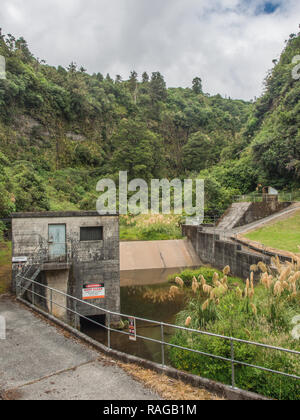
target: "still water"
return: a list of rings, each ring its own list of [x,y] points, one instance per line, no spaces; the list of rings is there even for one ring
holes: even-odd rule
[[[184,307],[184,296],[180,295],[170,300],[169,291],[171,286],[168,280],[168,275],[181,271],[177,269],[157,270],[140,270],[132,272],[121,272],[121,313],[128,315],[171,324],[175,324],[176,316]],[[136,342],[130,341],[128,335],[112,332],[111,335],[111,348],[159,363],[162,361],[162,348],[161,344],[138,338]],[[156,340],[161,340],[161,326],[141,321],[137,321],[137,335],[150,338]],[[104,344],[107,345],[107,332],[95,325],[90,323],[83,323],[81,328],[84,333]],[[176,330],[164,327],[164,338],[167,343]],[[165,358],[167,362],[168,349],[166,345],[165,352]],[[124,317],[121,321],[125,322],[129,319]],[[128,333],[128,327],[123,330]]]

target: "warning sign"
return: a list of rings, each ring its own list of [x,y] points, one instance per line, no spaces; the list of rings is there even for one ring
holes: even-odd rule
[[[100,283],[102,284],[96,284],[84,285],[83,288],[83,300],[100,299],[104,299],[105,297],[105,287],[104,283]]]
[[[129,318],[129,340],[134,341],[138,340],[137,339],[136,328],[136,319],[134,318]]]
[[[12,263],[25,263],[29,260],[28,259],[25,255],[25,257],[13,257],[12,259]]]

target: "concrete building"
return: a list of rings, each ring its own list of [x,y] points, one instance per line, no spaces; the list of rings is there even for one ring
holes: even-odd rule
[[[13,265],[13,289],[16,290],[16,277],[18,273],[25,273],[32,268],[30,274],[38,282],[105,309],[115,312],[120,312],[120,281],[119,230],[118,215],[101,216],[96,212],[42,212],[40,213],[16,213],[12,215],[12,243]],[[59,317],[78,326],[80,322],[80,316],[72,314],[72,309],[89,318],[102,316],[103,312],[97,309],[65,297],[65,296],[51,291],[53,303],[51,304],[44,287],[38,287],[38,296],[32,294],[32,298],[38,299],[40,306]],[[30,288],[28,292],[24,291],[30,300]]]

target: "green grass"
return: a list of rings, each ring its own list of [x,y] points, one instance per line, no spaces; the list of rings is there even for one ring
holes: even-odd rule
[[[168,277],[168,283],[175,283],[176,276],[179,277],[183,280],[186,287],[190,287],[192,285],[193,277],[199,278],[200,275],[203,275],[208,284],[212,284],[214,273],[218,273],[220,278],[222,278],[223,274],[221,271],[214,268],[204,266],[194,270],[192,269],[186,269],[180,273],[173,274]],[[234,284],[240,286],[244,285],[243,279],[238,278],[229,276],[228,280],[230,284]]]
[[[11,242],[0,242],[0,295],[9,291],[9,289],[11,282]]]
[[[147,241],[162,240],[166,240],[181,239],[182,235],[179,229],[161,231],[160,229],[154,230],[156,229],[141,229],[134,226],[132,227],[128,227],[120,226],[120,241]]]
[[[293,252],[299,252],[298,245],[300,245],[300,212],[297,212],[295,215],[285,220],[280,221],[271,225],[264,227],[249,233],[244,236],[251,240],[262,243],[263,245],[282,250]]]
[[[123,241],[143,241],[166,240],[178,239],[182,238],[181,228],[179,223],[181,219],[177,216],[171,215],[162,216],[164,215],[141,215],[137,216],[120,216],[120,239]]]

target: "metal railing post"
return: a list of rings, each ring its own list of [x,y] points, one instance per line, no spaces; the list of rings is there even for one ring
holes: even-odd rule
[[[111,349],[111,315],[112,314],[108,313],[108,348]]]
[[[230,341],[231,345],[231,356],[232,378],[232,388],[235,388],[235,365],[234,361],[235,359],[234,342],[232,338],[231,339]]]
[[[50,312],[52,316],[53,314],[53,300],[52,289],[50,289]]]
[[[162,366],[165,366],[165,350],[164,333],[164,326],[162,322],[161,324],[161,339],[162,345],[161,343],[161,348],[162,358],[161,356],[162,362]]]
[[[17,274],[16,281],[16,293],[17,297],[21,297],[21,287],[20,285],[21,279]]]
[[[36,304],[35,303],[34,294],[34,283],[32,283],[31,288],[32,305]]]

